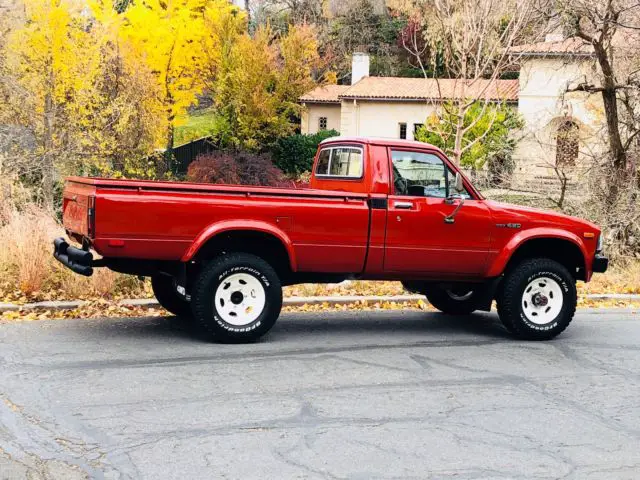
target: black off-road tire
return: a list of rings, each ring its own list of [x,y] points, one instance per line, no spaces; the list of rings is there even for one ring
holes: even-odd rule
[[[570,324],[575,314],[577,299],[577,292],[574,278],[564,266],[556,261],[544,258],[537,258],[524,261],[508,272],[503,280],[497,300],[498,313],[505,328],[519,338],[530,340],[549,340],[563,332]],[[562,306],[555,318],[544,324],[537,324],[533,322],[525,315],[523,307],[523,296],[528,285],[537,278],[551,278],[559,285],[562,293]]]
[[[196,280],[192,291],[191,306],[195,321],[208,333],[213,341],[224,343],[250,343],[257,340],[268,332],[272,328],[279,316],[282,305],[282,288],[280,280],[274,269],[263,259],[254,255],[245,253],[229,253],[214,259],[203,269]],[[249,324],[237,326],[227,322],[220,316],[215,300],[215,294],[219,286],[230,276],[239,273],[248,274],[257,279],[264,289],[265,297],[265,305],[258,317]]]
[[[151,277],[151,283],[154,294],[161,306],[171,313],[182,319],[188,320],[192,320],[192,313],[190,304],[175,291],[174,278],[168,275],[159,274]]]
[[[454,295],[452,297],[451,290],[438,286],[428,286],[424,292],[428,301],[431,305],[445,314],[456,315],[465,315],[470,314],[478,309],[479,303],[477,292],[469,289],[470,297],[462,299]]]

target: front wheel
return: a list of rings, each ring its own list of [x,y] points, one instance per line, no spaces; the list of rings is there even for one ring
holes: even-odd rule
[[[549,259],[539,258],[527,260],[518,265],[505,276],[502,288],[497,300],[498,312],[501,320],[507,329],[520,338],[531,340],[547,340],[553,338],[566,329],[572,320],[575,313],[577,301],[577,294],[575,280],[566,268],[558,262]]]
[[[437,309],[446,314],[459,315],[465,315],[474,312],[478,307],[478,292],[467,287],[461,286],[453,286],[446,288],[439,286],[430,286],[424,292],[430,304]]]
[[[206,329],[215,341],[226,343],[248,343],[257,340],[271,329],[279,316],[282,304],[282,287],[277,274],[269,264],[259,257],[244,253],[231,253],[219,257],[211,261],[203,270],[198,277],[193,288],[191,304],[195,320]]]

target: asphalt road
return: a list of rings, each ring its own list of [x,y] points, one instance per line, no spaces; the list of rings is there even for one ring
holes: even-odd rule
[[[218,479],[373,478],[516,478],[635,479],[640,477],[640,315],[621,311],[580,313],[570,328],[554,342],[524,343],[508,338],[493,315],[448,318],[433,313],[388,311],[285,315],[264,342],[252,345],[219,345],[204,343],[175,318],[105,319],[0,324],[0,478]]]

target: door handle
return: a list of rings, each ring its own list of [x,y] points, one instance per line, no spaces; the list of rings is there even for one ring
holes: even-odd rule
[[[413,203],[409,202],[394,202],[394,208],[397,209],[409,209],[413,208]]]

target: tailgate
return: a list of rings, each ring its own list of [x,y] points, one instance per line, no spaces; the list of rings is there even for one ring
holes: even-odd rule
[[[95,186],[71,181],[66,181],[63,196],[63,226],[68,233],[79,236],[92,238],[94,235],[94,224],[95,214],[94,210],[95,200]]]

